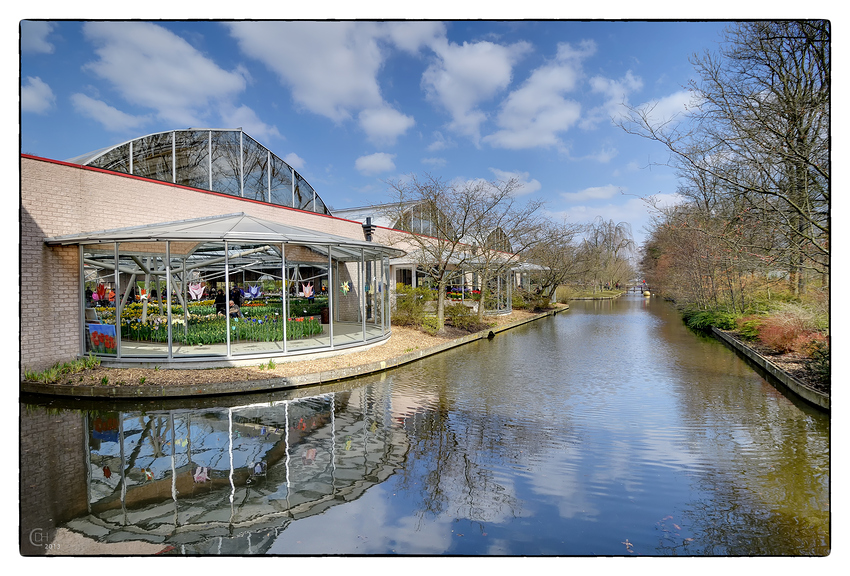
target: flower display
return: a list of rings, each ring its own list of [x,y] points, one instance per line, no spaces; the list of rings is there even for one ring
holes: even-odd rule
[[[216,314],[214,301],[210,300],[189,301],[186,308],[172,301],[171,328],[173,342],[192,346],[197,345],[220,344],[226,343],[227,319],[222,315]],[[283,340],[284,329],[283,302],[258,300],[242,306],[245,318],[230,319],[231,342],[278,342]],[[164,343],[168,341],[169,318],[167,314],[157,312],[156,306],[153,314],[148,313],[143,322],[144,308],[141,303],[129,303],[121,308],[120,327],[122,342],[155,342]],[[286,318],[286,339],[290,340],[307,338],[322,334],[323,330],[319,314],[321,307],[328,305],[325,298],[316,298],[314,303],[299,299],[290,300],[290,308],[300,310],[303,315]],[[115,308],[98,306],[97,311],[102,324],[95,325],[111,331],[111,336],[95,335],[98,328],[92,334],[92,348],[97,353],[116,353],[115,320]],[[148,304],[148,312],[152,311]]]

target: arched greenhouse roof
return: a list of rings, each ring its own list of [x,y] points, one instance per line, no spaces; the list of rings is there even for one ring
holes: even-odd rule
[[[69,162],[235,196],[327,215],[331,214],[325,203],[303,176],[267,148],[239,129],[212,129],[190,128],[154,133],[68,159]]]

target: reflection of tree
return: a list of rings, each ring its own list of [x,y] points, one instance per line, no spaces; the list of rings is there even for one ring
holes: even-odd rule
[[[212,177],[211,190],[233,195],[239,196],[241,179],[239,133],[227,132],[213,132],[212,141]]]
[[[204,131],[190,132],[176,132],[178,139],[175,148],[175,159],[177,184],[202,189],[209,189],[209,168],[208,149],[209,133]]]
[[[664,339],[658,343],[682,358],[676,365],[687,367],[702,384],[682,387],[681,410],[691,436],[690,444],[695,447],[701,460],[713,463],[712,468],[702,467],[694,482],[694,489],[706,497],[692,503],[683,520],[675,520],[684,529],[674,543],[672,530],[659,541],[659,550],[664,553],[683,554],[809,555],[827,553],[829,549],[829,451],[828,420],[824,416],[792,404],[768,383],[761,382],[741,360],[715,340],[697,341],[680,322],[665,322],[658,333]],[[693,537],[695,542],[684,542],[685,537]]]
[[[494,522],[505,516],[516,517],[519,512],[519,500],[494,478],[494,467],[487,463],[501,462],[510,451],[509,445],[516,445],[509,436],[511,428],[499,418],[483,419],[450,408],[451,401],[441,393],[438,407],[411,415],[405,421],[405,427],[410,437],[409,464],[399,471],[401,488],[414,493],[418,490],[422,498],[419,514],[423,518],[427,515],[438,516],[445,513],[458,518],[464,517],[475,522]],[[428,466],[428,474],[422,474],[419,466]],[[416,486],[415,481],[424,477],[423,486]]]
[[[262,201],[267,201],[266,193],[268,188],[268,182],[267,175],[269,156],[268,151],[254,140],[246,135],[244,135],[243,153],[244,186],[245,196],[251,198]]]
[[[696,501],[683,515],[681,530],[674,531],[669,528],[678,526],[669,521],[662,524],[668,531],[659,537],[658,552],[662,554],[679,555],[722,555],[743,556],[804,555],[826,555],[830,550],[828,518],[822,521],[801,521],[800,513],[766,510],[763,502],[756,502],[747,496],[753,494],[749,488],[743,489],[732,479],[712,474],[710,490],[715,494],[714,498]]]

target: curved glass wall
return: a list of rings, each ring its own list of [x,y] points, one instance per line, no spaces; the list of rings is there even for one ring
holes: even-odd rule
[[[190,129],[163,132],[149,135],[103,150],[68,160],[80,164],[250,199],[322,214],[331,214],[326,205],[308,182],[289,165],[258,142],[240,130],[215,130]]]
[[[81,351],[108,358],[132,361],[192,360],[279,356],[323,349],[343,348],[385,338],[390,334],[389,293],[388,287],[389,259],[379,251],[335,246],[299,245],[267,242],[183,241],[134,241],[81,246],[85,310]]]

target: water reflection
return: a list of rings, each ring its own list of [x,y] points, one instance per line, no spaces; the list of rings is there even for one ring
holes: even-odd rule
[[[688,332],[671,308],[658,301],[636,297],[577,305],[567,313],[383,374],[342,384],[268,395],[137,404],[78,404],[71,401],[28,401],[22,404],[22,552],[45,554],[44,536],[70,530],[96,543],[145,541],[170,554],[393,554],[628,555],[821,555],[829,552],[829,417],[785,398],[719,342]]]
[[[275,400],[225,407],[136,410],[69,410],[29,404],[21,417],[29,423],[42,422],[41,434],[61,436],[73,431],[79,436],[70,442],[84,447],[84,466],[66,471],[64,493],[75,497],[55,500],[64,527],[93,539],[114,542],[136,540],[178,547],[181,554],[249,554],[266,552],[272,534],[284,529],[292,520],[321,513],[328,508],[357,498],[372,485],[383,481],[402,463],[408,445],[402,430],[392,424],[392,410],[375,402],[366,387],[301,398]],[[36,510],[23,508],[22,533],[45,528]],[[78,502],[84,496],[85,514]],[[51,418],[61,426],[51,427]]]

